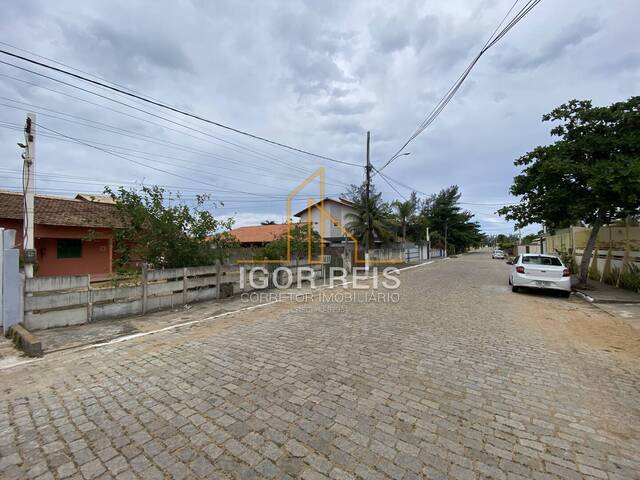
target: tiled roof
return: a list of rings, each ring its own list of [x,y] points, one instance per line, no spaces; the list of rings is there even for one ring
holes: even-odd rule
[[[346,206],[347,207],[354,208],[354,203],[346,199],[342,198],[337,199],[333,198],[325,197],[323,201],[324,203],[331,202]],[[296,217],[300,217],[308,208],[308,206],[298,212],[292,215]],[[319,204],[320,202],[319,200],[311,205],[312,207]]]
[[[52,196],[37,196],[35,198],[35,224],[62,226],[75,226],[95,228],[109,228],[122,225],[115,211],[114,205],[110,204]],[[23,194],[15,192],[0,192],[0,219],[10,219],[23,220]]]
[[[287,233],[287,224],[275,224],[271,225],[263,225],[239,227],[231,230],[229,233],[235,237],[241,243],[267,243]]]

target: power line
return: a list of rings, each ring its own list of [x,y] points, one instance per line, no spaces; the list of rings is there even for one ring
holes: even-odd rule
[[[246,153],[219,143],[208,140],[171,127],[114,109],[77,97],[59,91],[34,84],[30,82],[25,82],[50,91],[54,92],[110,110],[117,113],[140,121],[145,124],[154,125],[164,129],[172,131],[206,143],[225,148],[238,153],[246,154]],[[123,129],[99,122],[45,107],[31,104],[6,97],[0,97],[1,98],[16,103],[38,108],[100,125],[104,125],[108,127],[129,132],[129,130]],[[306,173],[311,173],[309,171],[278,158],[265,153],[251,149],[242,145],[231,142],[225,142],[237,146],[257,155],[271,159],[282,164],[285,168],[294,169]],[[168,143],[175,143],[162,139],[146,135],[141,135],[149,138],[154,138],[160,141]],[[0,75],[18,81],[23,80],[0,73]],[[226,141],[218,137],[201,132],[211,137],[223,141]],[[229,161],[235,161],[225,157],[220,157],[221,159]]]
[[[354,163],[335,159],[322,155],[317,154],[295,147],[282,143],[232,127],[180,109],[172,106],[135,93],[130,92],[118,87],[112,86],[100,81],[94,80],[82,75],[42,62],[37,61],[24,56],[13,53],[0,48],[0,53],[60,73],[113,91],[161,108],[225,129],[266,143],[284,148],[300,153],[328,161],[354,166],[360,166]]]
[[[39,127],[45,130],[56,134],[62,137],[69,139],[86,146],[103,152],[118,158],[126,160],[130,162],[144,167],[180,178],[212,187],[222,191],[232,191],[254,196],[260,196],[260,194],[235,189],[223,188],[211,183],[201,181],[201,180],[188,177],[141,162],[133,159],[129,157],[83,141],[72,136],[67,135],[47,127],[39,123]]]
[[[386,174],[382,173],[374,167],[374,168],[381,176],[384,179],[391,185],[390,181],[391,182],[403,187],[410,191],[418,193],[422,195],[429,196],[429,194],[417,189],[412,187],[393,178]],[[458,201],[457,203],[462,205],[483,206],[500,206],[517,204],[517,202],[508,202],[488,203],[466,202]],[[400,192],[394,188],[397,193],[402,196]]]
[[[173,156],[154,153],[150,153],[117,145],[107,144],[90,140],[74,137],[74,140],[49,134],[43,133],[40,136],[60,141],[65,141],[73,143],[81,142],[86,145],[108,147],[104,149],[113,152],[115,148],[117,153],[123,153],[116,150],[124,150],[128,152],[134,152],[139,154],[130,153],[126,153],[127,156],[144,160],[148,160],[183,169],[197,173],[208,172],[218,177],[256,185],[263,186],[263,183],[258,183],[245,179],[221,174],[211,170],[202,167],[200,163]],[[137,139],[138,137],[117,131],[112,131],[90,125],[86,125],[81,123],[35,111],[40,115],[62,120],[81,125]],[[286,177],[292,180],[299,181],[301,178],[290,175],[278,174],[273,176],[276,178]],[[20,127],[7,122],[0,121],[0,127],[7,128],[3,123],[19,131]],[[176,161],[190,165],[197,166],[198,170],[182,166],[174,165]],[[325,181],[325,185],[342,187],[346,185],[342,182],[334,183]],[[216,168],[237,172],[238,170],[224,166],[216,165]],[[223,158],[203,151],[204,156],[211,156],[215,158]],[[159,157],[171,160],[171,162],[163,161],[158,159]],[[243,171],[239,171],[250,174],[256,172]],[[146,140],[140,139],[152,143],[157,143],[150,140]],[[262,166],[250,164],[258,168]],[[7,106],[7,105],[0,103],[0,106]],[[234,162],[240,165],[243,165],[239,162]],[[12,109],[17,107],[8,106]],[[265,175],[270,176],[267,171]],[[191,149],[186,151],[191,153]],[[194,152],[199,154],[199,150]],[[308,175],[304,171],[303,175]],[[173,141],[168,143],[173,144]]]
[[[500,23],[475,57],[442,98],[409,138],[386,162],[378,171],[382,170],[399,157],[403,150],[418,136],[427,128],[431,125],[453,98],[464,82],[483,54],[493,46],[500,40],[536,6],[540,3],[541,0],[529,0],[515,16],[507,24],[499,33],[497,33],[505,21],[520,0],[516,0]]]
[[[399,190],[395,188],[395,187],[389,180],[385,175],[380,172],[374,167],[372,165],[373,170],[374,170],[380,174],[380,175],[391,188],[406,201],[408,200]]]
[[[39,72],[7,62],[0,60],[0,63],[64,85],[132,109],[175,125],[220,141],[224,143],[229,144],[283,164],[288,168],[299,169],[302,168],[271,155],[222,138],[202,130],[180,122],[175,121],[169,118],[132,105],[73,84]],[[151,124],[183,134],[195,138],[199,138],[181,131],[129,114],[125,112],[102,105],[53,89],[48,88],[31,82],[4,74],[0,75],[10,79],[28,84],[72,98],[113,111],[120,114]],[[236,152],[244,153],[230,147],[214,142],[208,142],[217,146],[229,149]],[[198,139],[205,142],[208,140],[202,139]]]

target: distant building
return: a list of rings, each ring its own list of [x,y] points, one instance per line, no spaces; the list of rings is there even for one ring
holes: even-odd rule
[[[234,237],[243,247],[258,247],[263,246],[277,238],[287,234],[287,224],[267,224],[269,225],[246,226],[237,228],[230,230],[229,234]]]
[[[342,243],[348,239],[343,231],[337,226],[333,224],[329,218],[325,217],[323,221],[322,232],[320,226],[320,220],[321,212],[319,208],[320,202],[311,205],[311,221],[314,229],[327,244],[336,243]],[[352,202],[344,199],[334,199],[326,197],[324,200],[323,210],[335,220],[338,224],[347,230],[347,225],[353,220],[348,216],[351,214],[355,215],[357,212]],[[299,218],[301,224],[305,224],[309,222],[309,211],[308,207],[294,214],[294,216]]]
[[[90,194],[78,193],[75,198],[77,200],[81,200],[102,203],[111,204],[115,204],[115,200],[110,196],[106,195],[102,195]]]
[[[94,200],[79,194],[75,199],[61,197],[36,195],[35,199],[34,244],[37,254],[36,276],[89,274],[94,278],[106,278],[112,273],[113,242],[113,227],[120,225],[112,202],[96,200],[102,196],[94,196]],[[16,245],[22,247],[24,199],[22,193],[10,192],[0,192],[0,227],[16,230]]]

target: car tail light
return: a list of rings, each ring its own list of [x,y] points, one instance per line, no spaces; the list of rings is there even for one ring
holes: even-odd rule
[[[516,268],[516,272],[519,273],[524,274],[525,272],[525,270],[523,266],[517,266]]]
[[[571,274],[569,269],[565,268],[563,271],[562,276],[565,277],[570,277]]]

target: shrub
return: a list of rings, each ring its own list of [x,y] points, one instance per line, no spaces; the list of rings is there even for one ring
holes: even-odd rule
[[[610,285],[617,286],[619,275],[620,277],[620,270],[618,267],[612,266],[610,271],[609,273],[604,275],[602,281]]]
[[[619,287],[636,292],[640,292],[640,268],[635,264],[630,264],[628,268],[620,274],[619,281]]]
[[[569,269],[572,274],[577,274],[579,270],[579,266],[575,260],[572,249],[567,250],[569,251],[564,251],[556,250],[561,259],[565,266]]]

